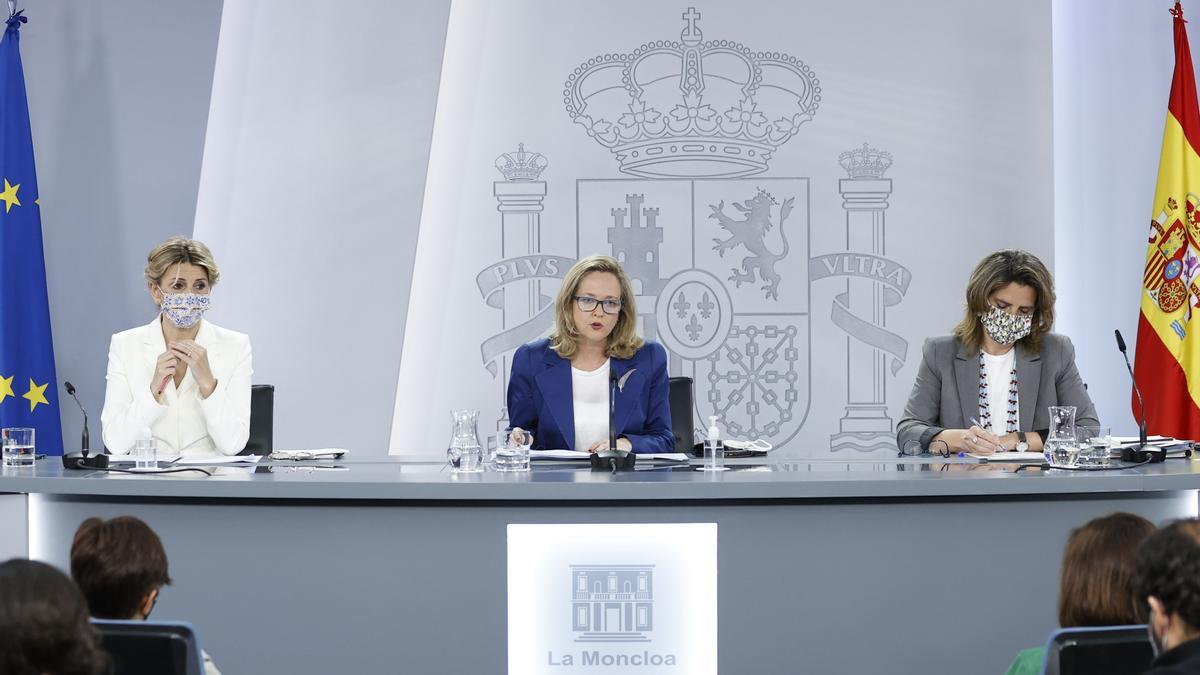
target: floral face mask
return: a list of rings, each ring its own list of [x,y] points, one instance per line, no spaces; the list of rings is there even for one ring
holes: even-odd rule
[[[211,301],[209,294],[185,293],[164,294],[161,309],[163,315],[175,326],[182,329],[190,328],[200,321],[206,311],[210,308]]]
[[[993,340],[1002,345],[1009,345],[1031,334],[1033,314],[1025,315],[1013,315],[997,307],[991,307],[989,311],[980,315],[981,322],[986,332]]]

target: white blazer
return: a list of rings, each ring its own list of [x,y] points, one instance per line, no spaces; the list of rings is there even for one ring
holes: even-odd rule
[[[206,399],[200,399],[198,386],[189,368],[177,390],[173,379],[168,381],[161,406],[150,391],[158,356],[167,350],[158,316],[147,325],[113,334],[108,357],[106,395],[101,419],[103,443],[114,454],[129,454],[144,427],[151,427],[160,454],[194,457],[234,455],[244,449],[249,435],[252,366],[250,341],[247,335],[222,328],[202,319],[195,341],[206,349],[210,367],[217,382],[216,390]]]

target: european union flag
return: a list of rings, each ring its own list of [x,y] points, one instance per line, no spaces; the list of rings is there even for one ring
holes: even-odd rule
[[[24,76],[19,49],[19,28],[27,20],[20,11],[9,16],[0,48],[0,176],[3,190],[0,194],[3,210],[0,214],[0,427],[32,427],[36,429],[37,453],[62,455],[63,448],[46,279],[31,130]]]

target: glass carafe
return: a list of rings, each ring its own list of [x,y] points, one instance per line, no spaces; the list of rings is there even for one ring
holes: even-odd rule
[[[447,452],[447,461],[452,471],[469,473],[483,471],[482,449],[477,432],[478,410],[452,410],[452,437]]]
[[[1079,450],[1075,420],[1076,412],[1076,407],[1072,406],[1049,406],[1050,423],[1049,432],[1044,445],[1044,455],[1046,459],[1052,466],[1073,467],[1078,462]]]

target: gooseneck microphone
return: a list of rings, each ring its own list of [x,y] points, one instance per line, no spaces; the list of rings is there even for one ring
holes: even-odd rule
[[[1162,462],[1165,458],[1165,451],[1147,446],[1147,433],[1144,400],[1140,392],[1127,352],[1127,347],[1119,330],[1113,330],[1118,348],[1123,355],[1140,408],[1139,427],[1139,443],[1135,451],[1127,458],[1123,456],[1123,459],[1134,461]]]
[[[609,452],[615,453],[617,449],[616,441],[615,422],[615,403],[616,399],[615,392],[618,379],[615,371],[610,368],[610,374],[608,391],[609,397],[609,412],[608,427],[609,435],[608,448]]]
[[[89,459],[89,440],[88,415],[76,395],[76,388],[68,381],[64,381],[64,387],[69,395],[74,399],[82,414],[84,419],[81,441],[81,453],[64,453],[62,458],[64,468],[73,469],[102,469],[108,467],[108,456],[101,454]]]
[[[64,381],[64,386],[67,392],[72,398],[80,409],[84,420],[81,441],[81,451],[84,458],[88,457],[90,444],[89,439],[88,416],[84,408],[76,395],[76,388],[68,381]]]

